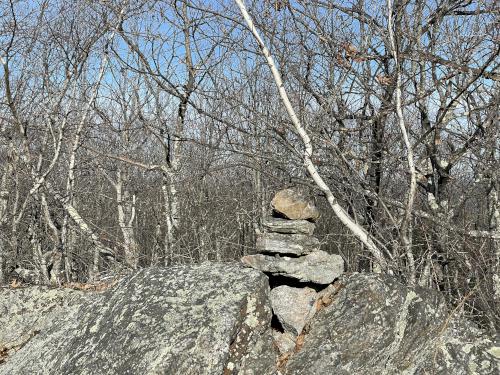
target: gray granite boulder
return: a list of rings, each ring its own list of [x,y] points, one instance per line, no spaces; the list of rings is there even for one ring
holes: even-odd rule
[[[295,349],[296,345],[297,336],[292,333],[287,331],[283,332],[275,330],[273,330],[273,341],[277,348],[280,354],[291,353]]]
[[[87,293],[67,288],[63,289],[50,288],[45,286],[33,286],[29,287],[9,288],[0,288],[0,354],[0,364],[40,332],[44,331],[48,327],[60,316],[76,312],[82,304],[89,303],[91,299],[99,299],[99,295]]]
[[[256,247],[259,252],[285,254],[302,255],[311,253],[320,249],[320,241],[315,237],[302,234],[292,234],[270,233],[264,233],[257,238]]]
[[[446,306],[439,293],[427,289],[406,287],[392,277],[370,274],[346,275],[316,294],[315,313],[297,338],[290,332],[281,333],[271,330],[270,292],[267,277],[259,272],[233,263],[223,264],[206,263],[195,266],[180,266],[163,269],[145,269],[125,278],[112,288],[100,293],[34,287],[13,289],[0,289],[0,374],[176,374],[272,375],[280,373],[289,375],[364,374],[499,374],[500,347],[470,322],[456,317]],[[286,307],[278,309],[284,318]]]
[[[301,257],[273,256],[258,254],[245,256],[240,260],[247,266],[276,275],[280,275],[296,279],[302,282],[311,282],[319,284],[330,284],[343,273],[344,267],[344,260],[338,255],[329,254],[320,250]]]
[[[302,348],[291,357],[287,364],[287,375],[368,374],[498,374],[498,347],[489,339],[463,321],[456,326],[439,293],[426,289],[406,287],[393,278],[374,274],[356,274],[340,278],[340,286],[331,303],[316,314],[305,337]]]
[[[41,328],[0,366],[0,374],[201,374],[252,374],[254,368],[270,373],[275,360],[270,331],[271,310],[269,304],[269,287],[267,277],[260,272],[234,264],[221,264],[206,263],[196,266],[180,266],[163,269],[151,268],[142,270],[120,281],[116,286],[89,300],[52,316],[52,321]]]
[[[277,192],[271,202],[271,206],[275,212],[291,220],[308,220],[315,221],[321,216],[313,201],[303,193],[296,189],[285,189]]]
[[[288,234],[299,234],[312,235],[315,228],[315,224],[309,221],[305,220],[292,220],[277,218],[268,218],[263,222],[263,226],[270,232]]]
[[[286,332],[290,332],[297,337],[301,333],[304,327],[316,311],[315,305],[317,294],[315,290],[307,287],[303,288],[296,288],[285,285],[281,285],[271,290],[271,303],[273,311],[282,325]]]
[[[237,370],[230,371],[228,367],[224,375],[233,373],[237,373],[239,375],[277,375],[276,367],[277,355],[277,350],[273,350],[276,346],[273,340],[272,331],[269,327],[264,333],[259,336],[255,343],[252,344],[247,355],[242,358],[241,364]]]

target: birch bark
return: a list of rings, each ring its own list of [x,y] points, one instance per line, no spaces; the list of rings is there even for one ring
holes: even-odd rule
[[[329,187],[319,173],[316,167],[312,161],[313,149],[311,138],[300,121],[290,101],[282,80],[281,75],[269,50],[266,46],[257,29],[250,15],[247,10],[243,0],[235,0],[248,27],[252,33],[260,48],[261,52],[265,59],[271,71],[281,99],[296,131],[302,140],[304,146],[303,159],[305,167],[318,188],[324,193],[331,208],[335,215],[368,250],[374,258],[378,266],[374,271],[388,270],[389,265],[382,251],[375,243],[367,231],[353,220],[352,218],[339,203]]]
[[[409,188],[406,195],[407,201],[403,218],[401,222],[400,231],[401,240],[404,246],[409,269],[408,272],[410,285],[414,285],[416,281],[415,261],[412,246],[412,212],[415,198],[417,183],[416,176],[416,172],[412,146],[408,134],[402,109],[402,85],[401,68],[398,49],[394,32],[393,13],[392,0],[387,0],[388,22],[388,32],[392,55],[394,60],[396,75],[396,85],[395,89],[396,109],[397,118],[406,150],[407,156],[408,169],[410,176],[410,181]]]

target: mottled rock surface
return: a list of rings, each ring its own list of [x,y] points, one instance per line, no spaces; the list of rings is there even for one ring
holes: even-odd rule
[[[277,354],[274,348],[272,333],[269,327],[257,340],[252,346],[248,354],[242,358],[241,366],[237,372],[238,375],[277,375],[276,368],[276,358]]]
[[[480,333],[472,331],[462,323],[454,328],[442,298],[438,293],[425,289],[405,287],[393,278],[371,274],[356,274],[340,278],[341,287],[329,306],[318,312],[312,322],[301,350],[292,356],[287,365],[287,374],[305,375],[352,374],[498,374],[498,360],[490,354],[494,345],[491,340],[481,337]]]
[[[309,254],[320,249],[320,241],[315,237],[302,234],[292,234],[270,233],[266,233],[259,236],[256,242],[256,247],[259,252],[300,255]]]
[[[315,224],[309,221],[305,220],[293,220],[277,218],[268,218],[263,222],[263,226],[270,232],[280,233],[287,234],[299,234],[312,235],[315,228]]]
[[[329,254],[323,251],[317,251],[297,258],[284,256],[272,256],[260,254],[244,256],[241,261],[246,265],[262,271],[271,273],[275,275],[281,275],[296,279],[302,282],[311,282],[319,284],[330,284],[343,273],[344,267],[344,260],[338,255]]]
[[[280,354],[291,353],[295,349],[297,337],[290,332],[284,332],[273,330],[273,339],[276,346]]]
[[[148,268],[124,279],[111,289],[104,292],[91,302],[80,304],[78,309],[71,308],[53,317],[52,323],[46,325],[0,367],[0,374],[199,374],[236,374],[240,370],[245,374],[252,374],[252,365],[259,369],[257,373],[273,366],[275,357],[271,344],[269,328],[271,317],[269,302],[269,288],[267,277],[260,272],[233,264],[220,264],[206,263],[198,266],[180,266],[163,269]]]
[[[276,193],[271,202],[271,206],[274,210],[276,212],[291,220],[308,220],[315,221],[321,216],[313,201],[300,191],[293,189],[285,189]]]
[[[317,295],[315,290],[307,287],[303,288],[296,288],[285,285],[281,285],[271,290],[271,304],[274,314],[275,314],[285,330],[297,336],[301,333],[304,327],[309,320],[315,313],[315,303]]]
[[[91,296],[87,293],[70,289],[58,289],[46,287],[34,286],[35,287],[9,288],[0,288],[0,352],[3,350],[7,356],[13,353],[32,338],[52,324],[55,319],[59,316],[74,313],[82,303],[88,302],[89,298],[98,299],[99,295]]]
[[[439,293],[427,289],[406,287],[392,277],[370,274],[343,275],[336,283],[315,294],[318,311],[297,338],[290,332],[281,333],[271,330],[270,295],[268,281],[260,272],[231,263],[223,264],[205,263],[201,265],[142,270],[120,281],[116,286],[101,293],[94,293],[34,287],[17,289],[0,289],[0,340],[19,343],[7,354],[0,349],[0,375],[22,374],[164,374],[181,375],[202,374],[277,375],[276,364],[283,375],[371,374],[397,375],[402,374],[499,374],[500,347],[470,322],[454,319]],[[278,359],[278,348],[283,355]]]

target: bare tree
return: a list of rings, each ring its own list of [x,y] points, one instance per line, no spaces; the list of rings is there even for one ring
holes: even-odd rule
[[[388,266],[387,262],[382,252],[365,229],[357,224],[340,205],[330,189],[323,179],[312,161],[313,153],[313,146],[309,135],[297,116],[289,99],[280,74],[275,64],[274,60],[255,27],[253,21],[248,12],[243,1],[239,0],[235,0],[241,11],[243,17],[255,38],[272,72],[275,83],[278,88],[279,94],[297,132],[300,136],[304,144],[304,163],[307,170],[320,190],[324,193],[332,209],[336,215],[370,251],[373,254],[381,269],[387,270]]]
[[[40,283],[97,280],[101,275],[149,265],[233,259],[252,252],[262,218],[269,214],[268,197],[283,186],[300,185],[315,193],[323,214],[317,228],[326,250],[342,254],[350,271],[391,271],[404,282],[438,289],[452,306],[468,296],[462,310],[490,328],[498,327],[499,275],[498,162],[499,54],[496,4],[489,0],[480,2],[439,0],[433,3],[412,0],[371,3],[361,0],[348,3],[317,0],[302,2],[237,2],[171,1],[8,1],[0,3],[0,244],[0,281],[7,282],[13,277]]]

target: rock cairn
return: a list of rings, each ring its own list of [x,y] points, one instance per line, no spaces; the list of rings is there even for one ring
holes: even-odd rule
[[[312,201],[302,193],[293,189],[287,189],[277,192],[270,205],[273,209],[273,217],[266,220],[263,224],[267,232],[262,234],[258,237],[256,245],[258,254],[243,257],[242,262],[246,265],[276,276],[285,276],[300,282],[307,282],[324,285],[330,284],[343,273],[344,263],[340,256],[330,254],[320,249],[320,241],[313,234],[316,222],[320,217],[319,212]]]
[[[295,189],[284,189],[275,194],[271,204],[274,214],[263,223],[266,232],[259,235],[256,246],[258,253],[254,255],[249,255],[242,258],[242,262],[247,266],[257,269],[270,275],[270,279],[274,277],[281,277],[280,285],[271,290],[271,302],[274,314],[281,324],[282,331],[274,331],[275,343],[282,354],[288,353],[295,348],[298,337],[302,332],[307,323],[314,315],[320,303],[332,289],[331,283],[343,273],[344,267],[343,259],[338,255],[330,254],[320,249],[320,242],[313,234],[315,227],[315,223],[320,217],[319,211],[311,200],[306,195]]]

